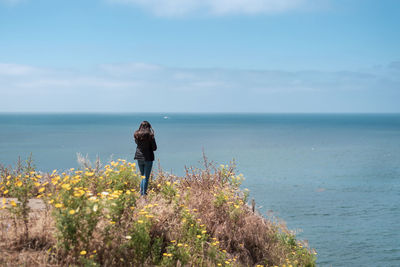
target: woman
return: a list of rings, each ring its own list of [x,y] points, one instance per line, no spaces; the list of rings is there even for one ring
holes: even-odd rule
[[[140,191],[141,195],[146,195],[147,193],[148,184],[151,172],[154,159],[154,152],[157,148],[157,147],[154,135],[154,131],[148,121],[143,121],[140,125],[139,129],[134,133],[134,137],[137,147],[134,159],[138,160],[138,165],[142,176],[146,176],[142,180],[140,186]]]

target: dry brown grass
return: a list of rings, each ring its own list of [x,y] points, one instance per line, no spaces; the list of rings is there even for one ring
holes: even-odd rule
[[[163,242],[161,248],[161,254],[172,241],[182,239],[182,210],[189,210],[206,229],[209,238],[207,245],[211,246],[212,240],[218,240],[220,249],[226,251],[227,258],[232,259],[230,265],[249,266],[262,265],[267,266],[284,265],[290,258],[294,266],[314,266],[310,250],[304,249],[308,253],[303,259],[300,255],[292,256],[300,251],[302,246],[297,244],[293,245],[283,241],[282,235],[293,241],[293,236],[283,224],[278,224],[267,219],[251,209],[247,204],[243,192],[230,180],[234,173],[233,166],[223,170],[213,167],[205,161],[205,169],[187,169],[185,177],[177,177],[161,171],[157,174],[155,181],[150,184],[148,197],[137,200],[135,210],[125,210],[120,223],[125,227],[111,234],[113,240],[105,240],[104,230],[108,222],[105,218],[98,222],[91,241],[87,249],[91,251],[96,250],[97,262],[104,266],[133,266],[129,260],[132,254],[128,251],[121,250],[120,244],[137,219],[137,211],[151,206],[151,212],[157,218],[151,226],[150,233],[152,240],[162,237]],[[13,215],[5,210],[0,210],[0,266],[59,266],[73,264],[78,264],[72,253],[57,249],[56,230],[50,206],[44,205],[34,205],[29,220],[29,240],[24,239],[23,230],[23,224]],[[174,183],[178,193],[171,198],[162,194],[160,184]],[[226,196],[224,200],[218,203],[218,195]],[[144,264],[149,266],[152,261],[148,258]],[[202,266],[208,264],[206,258]]]
[[[253,213],[250,207],[246,204],[241,205],[240,215],[232,219],[228,203],[219,207],[215,205],[215,193],[222,190],[235,194],[239,193],[238,198],[240,198],[240,191],[236,192],[232,189],[231,185],[222,180],[221,174],[215,169],[211,172],[209,167],[204,170],[194,169],[187,170],[185,178],[180,183],[180,192],[185,192],[183,197],[190,196],[185,204],[190,210],[197,210],[197,216],[206,227],[209,234],[221,242],[221,247],[229,253],[232,258],[236,257],[240,265],[250,266],[258,264],[265,264],[272,265],[284,262],[288,255],[287,247],[283,246],[276,237],[276,233],[280,231],[285,232],[289,232],[282,224],[278,225],[267,220],[258,213]],[[172,208],[166,203],[160,203],[163,221],[159,229],[165,229],[166,235],[170,236],[170,240],[177,239],[181,233],[170,231],[179,227],[170,227],[179,224]],[[164,179],[173,181],[177,178],[163,174],[159,174],[160,180]],[[158,201],[151,198],[147,203],[155,204]],[[232,167],[229,172],[234,172]]]
[[[28,241],[24,237],[23,224],[16,217],[5,210],[0,211],[0,266],[49,266],[56,265],[52,259],[49,249],[57,243],[53,235],[54,231],[53,222],[48,210],[35,209],[30,213],[29,234]]]

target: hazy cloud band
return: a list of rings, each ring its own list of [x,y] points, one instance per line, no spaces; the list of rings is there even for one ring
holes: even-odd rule
[[[378,112],[400,112],[399,108],[394,99],[400,98],[400,69],[397,62],[392,62],[388,66],[368,69],[362,72],[342,71],[335,72],[307,71],[294,72],[286,71],[215,69],[196,69],[174,68],[143,63],[105,64],[99,66],[90,73],[85,73],[55,69],[43,69],[25,65],[0,63],[0,97],[3,101],[0,112],[32,111],[43,112],[82,111],[123,112],[154,111],[201,112],[205,111],[222,112],[318,112],[363,112],[363,110],[372,110]]]

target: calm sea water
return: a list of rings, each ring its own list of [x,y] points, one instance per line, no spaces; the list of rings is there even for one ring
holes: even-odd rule
[[[305,115],[261,114],[211,114],[207,115],[193,114],[54,114],[48,115],[0,114],[0,163],[5,165],[14,164],[19,156],[25,158],[32,152],[37,168],[44,171],[77,167],[76,152],[87,155],[93,160],[98,156],[105,162],[111,159],[123,158],[132,161],[135,149],[132,134],[142,120],[150,120],[155,130],[159,149],[156,154],[163,168],[176,174],[183,174],[185,166],[200,166],[203,149],[210,160],[222,165],[235,158],[239,171],[247,177],[243,187],[248,187],[262,214],[269,212],[286,221],[289,228],[298,230],[298,237],[309,240],[310,246],[318,250],[318,262],[320,266],[400,266],[400,115]]]

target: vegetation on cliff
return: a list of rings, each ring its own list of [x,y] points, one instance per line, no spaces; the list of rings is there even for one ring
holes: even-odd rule
[[[239,188],[244,176],[236,174],[233,165],[223,165],[216,167],[206,161],[204,169],[187,169],[185,177],[178,177],[159,170],[150,184],[147,197],[143,198],[139,193],[139,185],[142,178],[138,172],[135,164],[121,160],[111,162],[103,168],[86,166],[79,170],[73,169],[60,173],[56,170],[47,174],[41,174],[34,169],[32,163],[29,159],[25,165],[20,163],[14,168],[1,168],[0,175],[0,264],[13,266],[21,264],[45,266],[73,265],[84,266],[262,266],[315,266],[316,253],[301,242],[296,240],[295,235],[282,224],[274,220],[268,220],[252,210],[247,204],[248,192]]]

